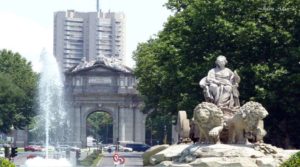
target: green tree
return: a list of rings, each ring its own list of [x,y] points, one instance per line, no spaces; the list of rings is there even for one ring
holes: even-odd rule
[[[87,119],[87,135],[93,136],[95,139],[99,139],[104,143],[112,143],[112,134],[114,133],[111,133],[113,129],[112,127],[112,123],[113,121],[111,116],[110,115],[110,114],[103,112],[95,112],[91,114],[90,114]]]
[[[171,130],[172,124],[172,118],[171,113],[167,114],[165,114],[153,112],[149,115],[148,116],[146,120],[146,143],[150,145],[162,144],[165,142],[169,144],[170,143],[172,143],[172,134]],[[166,141],[163,140],[167,139],[166,140]]]
[[[31,121],[35,113],[33,108],[35,91],[37,78],[36,74],[32,71],[31,64],[28,62],[17,53],[12,52],[4,49],[0,51],[0,116],[0,131],[5,133],[9,131],[12,126],[15,128],[22,129],[28,125]]]
[[[6,75],[2,73],[0,73],[0,112],[1,118],[0,122],[1,128],[3,132],[8,132],[8,131],[14,123],[22,120],[23,116],[18,114],[18,107],[17,103],[22,103],[22,101],[25,97],[25,94],[23,90],[22,90],[11,81],[9,76]],[[15,117],[17,119],[9,119]]]
[[[258,101],[266,107],[270,114],[267,118],[265,124],[268,132],[267,141],[282,147],[299,147],[299,132],[300,126],[297,122],[300,117],[299,109],[300,105],[300,70],[299,66],[300,54],[300,5],[297,0],[270,0],[266,1],[262,0],[237,1],[233,0],[170,0],[166,5],[169,9],[174,11],[174,15],[169,18],[161,32],[155,37],[144,43],[140,43],[134,54],[136,65],[135,74],[139,80],[138,89],[144,97],[146,104],[145,109],[153,108],[155,112],[171,113],[175,116],[178,110],[186,110],[190,116],[197,103],[204,100],[202,93],[198,83],[201,78],[207,75],[208,70],[213,67],[216,57],[221,54],[226,56],[229,61],[229,68],[237,69],[242,80],[239,86],[241,103],[251,100]]]

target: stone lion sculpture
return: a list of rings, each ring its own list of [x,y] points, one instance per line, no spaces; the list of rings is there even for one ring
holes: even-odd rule
[[[248,143],[250,139],[251,140],[255,142],[262,142],[263,138],[266,134],[266,131],[264,130],[263,123],[263,119],[269,114],[266,110],[261,104],[256,102],[250,101],[243,105],[240,109],[232,118],[228,120],[227,124],[228,134],[228,142],[231,143],[240,143],[238,144]]]
[[[224,122],[222,110],[214,104],[212,103],[206,102],[202,102],[195,107],[193,115],[195,124],[198,128],[200,137],[199,140],[200,143],[207,143],[205,144],[212,143],[219,143],[220,141],[219,134],[220,132],[223,128],[223,122]]]

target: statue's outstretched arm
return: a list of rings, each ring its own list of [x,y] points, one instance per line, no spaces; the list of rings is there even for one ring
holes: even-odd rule
[[[234,75],[234,82],[235,84],[239,84],[241,79],[240,78],[240,77],[235,69],[233,73]]]

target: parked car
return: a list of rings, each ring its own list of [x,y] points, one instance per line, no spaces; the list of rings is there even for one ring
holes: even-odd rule
[[[81,149],[79,147],[73,146],[69,148],[71,149],[69,150],[74,151],[80,151]]]
[[[37,151],[42,151],[43,148],[41,146],[37,145],[27,145],[29,146],[25,146],[24,149],[26,151],[34,151],[32,152]]]
[[[60,145],[56,147],[55,150],[58,151],[68,151],[72,148],[68,145]]]
[[[116,150],[117,148],[117,146],[115,145],[109,145],[104,147],[103,146],[103,150],[108,152],[112,152]],[[118,147],[118,151],[121,152],[132,152],[133,151],[132,148],[127,147],[119,145]]]
[[[131,152],[134,150],[131,148],[120,145],[119,146],[119,151],[122,152]]]
[[[110,152],[115,151],[116,148],[115,145],[106,145],[108,146],[104,146],[103,149],[105,151]]]
[[[55,151],[55,147],[50,145],[48,145],[47,149],[48,147],[48,151]],[[46,146],[43,146],[42,151],[46,151]]]
[[[123,145],[126,147],[132,148],[133,151],[144,152],[148,149],[150,148],[150,146],[146,144],[140,143],[127,143]]]
[[[38,153],[31,153],[28,155],[25,156],[27,157],[25,158],[30,159],[38,157],[45,158],[46,157],[44,153],[42,152]]]
[[[80,154],[81,153],[81,149],[79,147],[73,146],[72,148],[71,146],[69,150],[71,151],[75,151],[75,152]]]

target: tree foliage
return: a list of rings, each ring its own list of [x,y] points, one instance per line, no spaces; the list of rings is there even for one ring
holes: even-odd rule
[[[112,122],[113,122],[112,118],[108,113],[102,112],[95,112],[91,114],[90,114],[87,119],[87,135],[93,136],[94,138],[98,140],[99,139],[104,143],[112,143],[113,139],[112,138],[112,130],[113,130],[112,126]]]
[[[1,50],[0,53],[0,131],[7,133],[13,125],[14,128],[22,129],[29,124],[35,114],[33,109],[36,84],[37,78],[36,74],[32,71],[31,64],[28,62],[17,53],[12,52],[7,50]]]
[[[287,147],[291,146],[299,147],[299,133],[300,125],[296,122],[300,117],[299,109],[300,105],[300,70],[299,66],[300,56],[300,5],[297,0],[270,0],[266,1],[261,0],[238,1],[234,0],[169,0],[166,5],[169,9],[174,11],[174,15],[167,20],[162,31],[155,37],[139,45],[134,54],[136,65],[135,73],[139,81],[138,89],[144,97],[146,105],[145,110],[152,108],[156,111],[176,115],[178,110],[186,110],[190,116],[196,104],[204,100],[203,95],[198,83],[201,78],[207,75],[208,70],[213,68],[216,57],[221,54],[227,56],[229,69],[236,69],[241,77],[240,90],[240,99],[242,104],[250,100],[258,101],[266,107],[270,114],[266,121],[266,128],[268,132],[267,141],[280,146]]]
[[[149,114],[146,120],[146,140],[145,142],[150,145],[153,145],[167,143],[172,143],[172,136],[171,132],[172,126],[172,117],[171,113],[167,114],[159,113],[154,113],[156,112]]]

